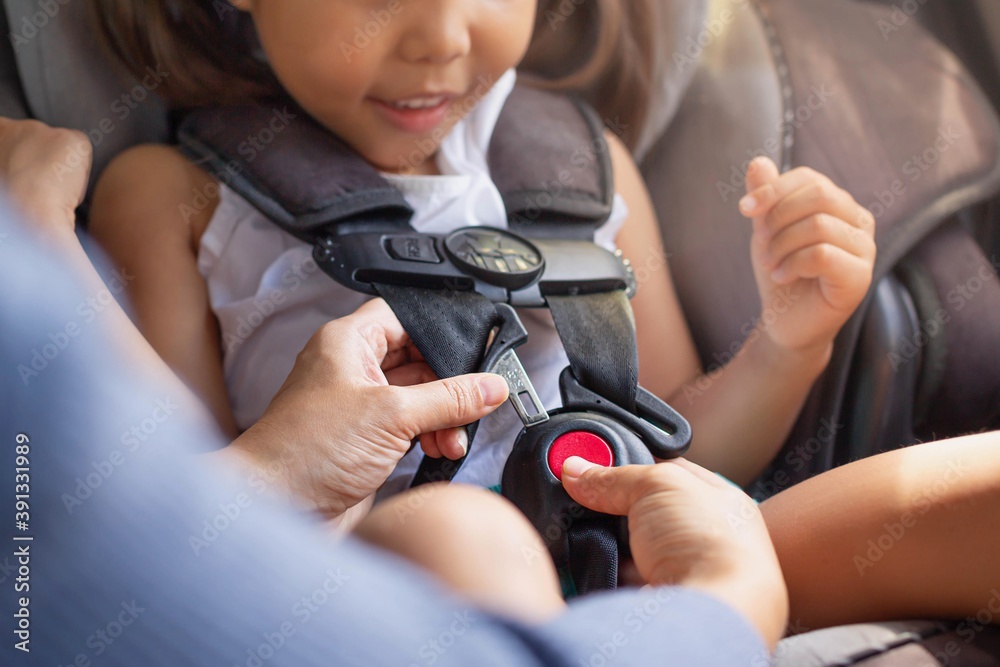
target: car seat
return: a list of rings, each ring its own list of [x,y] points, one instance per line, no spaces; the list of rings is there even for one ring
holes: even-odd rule
[[[737,350],[760,309],[747,248],[752,230],[736,209],[746,165],[752,156],[766,153],[785,169],[805,165],[826,173],[876,214],[879,253],[870,297],[838,336],[832,363],[816,384],[784,450],[752,489],[761,498],[833,466],[894,447],[1000,426],[1000,360],[991,343],[1000,329],[1000,282],[996,277],[996,258],[987,258],[957,218],[996,194],[1000,181],[1000,131],[993,109],[956,59],[916,22],[885,40],[879,22],[891,21],[891,7],[848,0],[833,2],[818,0],[717,0],[703,3],[707,13],[703,28],[674,53],[678,68],[697,68],[674,118],[645,161],[644,173],[659,214],[677,290],[706,368],[723,362]]]
[[[993,326],[970,333],[957,329],[957,318],[911,353],[901,345],[915,338],[934,295],[947,307],[951,281],[973,276],[984,257],[952,219],[956,213],[995,193],[1000,180],[996,165],[1000,130],[982,95],[950,54],[918,28],[882,44],[876,21],[889,10],[852,1],[788,0],[665,0],[659,7],[664,36],[658,70],[657,107],[636,151],[644,158],[644,172],[660,214],[675,281],[706,367],[742,341],[741,329],[758,311],[747,250],[750,226],[736,214],[740,171],[751,154],[768,153],[784,167],[807,163],[827,172],[865,204],[880,202],[878,282],[862,312],[843,330],[831,369],[821,378],[785,451],[762,483],[791,483],[844,460],[908,442],[946,417],[964,429],[954,411],[971,407],[962,397],[971,391],[952,363],[966,351],[962,337],[986,337]],[[95,176],[115,154],[131,144],[168,138],[167,114],[150,87],[116,77],[86,28],[84,3],[41,5],[31,0],[4,0],[11,47],[0,53],[2,111],[84,131],[95,144]],[[960,626],[925,622],[855,626],[799,635],[781,644],[779,665],[920,664],[913,656],[920,652],[934,664],[958,664],[955,657],[936,660],[937,647],[955,641],[964,664],[1000,665],[999,631],[982,630],[966,645]],[[939,128],[952,125],[964,139],[944,151],[920,179],[894,194],[892,176],[910,156],[932,145]],[[984,285],[968,303],[968,312],[987,312],[995,297]],[[988,424],[996,416],[970,409],[976,417],[965,424]],[[959,259],[947,260],[933,248],[947,246]],[[985,367],[991,360],[980,359],[984,377],[1000,377]],[[906,361],[891,369],[893,351]],[[935,278],[941,265],[954,274]]]

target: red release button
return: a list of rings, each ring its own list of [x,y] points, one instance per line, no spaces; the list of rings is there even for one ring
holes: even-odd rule
[[[561,480],[561,475],[564,462],[572,456],[577,456],[596,464],[606,467],[613,465],[613,454],[611,448],[604,439],[593,433],[582,431],[572,431],[559,436],[553,443],[549,450],[547,459],[549,468],[556,478]]]

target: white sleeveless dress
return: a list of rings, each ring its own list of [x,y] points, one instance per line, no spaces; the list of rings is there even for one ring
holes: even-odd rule
[[[238,427],[245,430],[259,418],[292,369],[296,356],[315,332],[326,322],[349,314],[371,297],[346,289],[321,271],[311,256],[311,247],[280,229],[236,193],[222,185],[219,204],[200,241],[198,265],[208,287],[211,307],[220,324],[225,380]],[[444,233],[463,226],[484,225],[506,228],[506,215],[500,194],[490,179],[486,158],[494,126],[516,79],[513,70],[505,74],[477,107],[444,139],[436,159],[442,176],[383,175],[400,190],[415,212],[411,224],[419,232]],[[529,341],[517,351],[547,410],[560,406],[558,375],[568,362],[547,310],[523,309],[518,311],[529,333]],[[485,487],[497,485],[521,423],[510,404],[505,404],[482,421],[468,458],[455,480]],[[406,489],[422,455],[416,447],[402,460],[379,494],[380,498]],[[623,200],[616,195],[612,217],[598,230],[597,241],[610,250],[628,212]]]

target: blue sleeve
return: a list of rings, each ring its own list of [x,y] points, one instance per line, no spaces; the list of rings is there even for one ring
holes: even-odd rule
[[[110,348],[101,315],[111,293],[83,294],[56,260],[44,257],[22,229],[0,223],[0,382],[2,386],[0,480],[0,665],[197,665],[263,667],[274,665],[539,665],[594,666],[612,664],[741,665],[768,664],[765,648],[746,622],[727,607],[698,593],[677,589],[622,592],[586,598],[548,626],[528,627],[485,613],[450,595],[403,562],[350,540],[334,543],[311,517],[266,500],[267,475],[241,478],[198,459],[195,452],[221,444],[198,406],[160,386]]]

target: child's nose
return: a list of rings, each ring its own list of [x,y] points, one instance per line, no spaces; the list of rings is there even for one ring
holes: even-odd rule
[[[468,55],[471,49],[471,31],[469,9],[465,0],[431,0],[411,9],[420,13],[407,29],[400,47],[402,57],[409,62],[428,62],[438,64],[443,64]]]

